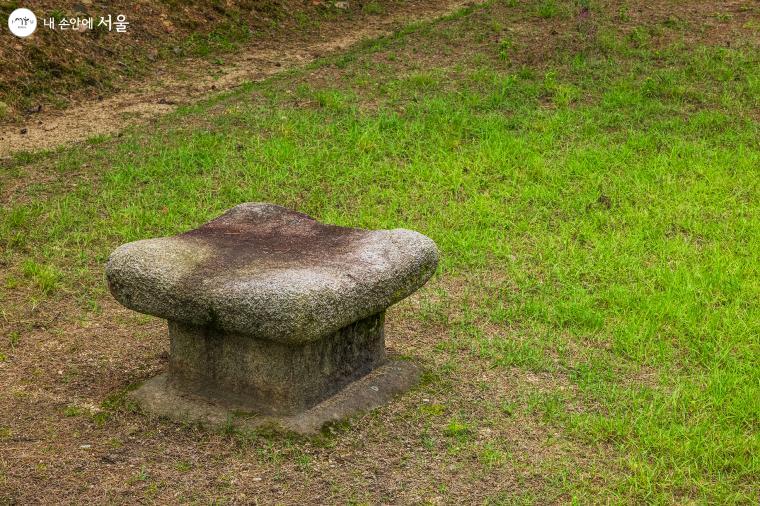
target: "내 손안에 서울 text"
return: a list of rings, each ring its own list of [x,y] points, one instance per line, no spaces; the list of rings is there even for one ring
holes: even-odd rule
[[[81,17],[77,16],[71,17],[48,17],[42,18],[42,27],[49,29],[63,31],[73,31],[84,32],[88,30],[100,29],[120,33],[126,33],[130,24],[125,14],[119,14],[115,16],[109,14],[96,17]],[[38,28],[39,22],[36,16],[30,9],[20,8],[13,11],[8,18],[8,27],[12,34],[21,38],[31,36]]]

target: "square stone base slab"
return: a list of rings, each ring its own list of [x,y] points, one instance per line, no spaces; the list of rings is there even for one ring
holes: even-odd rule
[[[407,361],[387,361],[366,375],[351,383],[336,394],[304,412],[288,416],[262,416],[239,409],[235,406],[218,404],[204,397],[180,391],[168,382],[166,373],[150,379],[130,394],[144,411],[153,415],[166,417],[182,422],[200,423],[207,426],[216,427],[256,428],[266,426],[278,426],[283,429],[306,435],[318,433],[325,424],[342,420],[358,413],[368,411],[387,403],[395,396],[408,390],[417,383],[421,371],[414,363]]]

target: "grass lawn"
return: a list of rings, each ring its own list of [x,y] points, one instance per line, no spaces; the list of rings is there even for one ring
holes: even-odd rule
[[[636,9],[614,2],[539,2],[494,1],[433,23],[417,25],[308,67],[184,108],[149,127],[58,152],[19,155],[2,168],[0,226],[0,502],[44,500],[132,502],[395,503],[757,503],[760,478],[760,80],[758,6],[750,2],[681,4],[662,1]],[[144,417],[124,398],[124,391],[165,367],[168,342],[162,322],[126,311],[111,300],[103,283],[103,265],[112,248],[127,241],[182,232],[244,201],[267,201],[295,208],[330,223],[373,228],[411,227],[436,240],[443,263],[428,287],[388,312],[388,345],[394,353],[411,357],[426,368],[422,384],[389,406],[351,420],[310,439],[271,433],[215,432]]]

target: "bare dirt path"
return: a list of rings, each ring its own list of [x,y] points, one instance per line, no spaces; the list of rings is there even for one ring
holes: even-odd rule
[[[142,124],[155,117],[173,110],[179,105],[191,103],[213,93],[234,88],[245,82],[261,80],[282,71],[306,64],[317,58],[346,48],[364,40],[385,35],[410,22],[433,19],[450,13],[467,5],[478,5],[482,0],[427,0],[407,3],[400,9],[378,16],[359,26],[355,25],[333,26],[327,23],[317,36],[298,36],[285,41],[269,41],[257,40],[238,53],[226,56],[226,61],[220,66],[203,59],[189,59],[173,65],[159,68],[148,78],[133,81],[125,85],[122,91],[108,97],[78,102],[64,110],[45,112],[30,117],[26,123],[0,127],[0,158],[7,157],[16,152],[49,149],[82,141],[97,135],[112,134],[132,125]]]

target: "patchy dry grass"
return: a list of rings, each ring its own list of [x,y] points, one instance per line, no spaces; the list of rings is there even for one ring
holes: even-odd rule
[[[0,498],[6,501],[376,503],[757,503],[760,301],[758,82],[756,7],[750,3],[653,4],[634,9],[622,2],[493,2],[435,23],[418,25],[301,70],[184,108],[148,130],[53,153],[18,155],[2,172],[0,360]],[[341,225],[417,228],[437,240],[445,261],[429,286],[388,313],[388,344],[392,351],[420,362],[426,371],[422,384],[390,405],[341,424],[312,439],[265,433],[215,432],[148,418],[125,400],[124,391],[164,368],[168,344],[161,322],[120,309],[105,293],[101,268],[109,251],[121,242],[186,230],[238,202],[265,200],[286,205]]]

